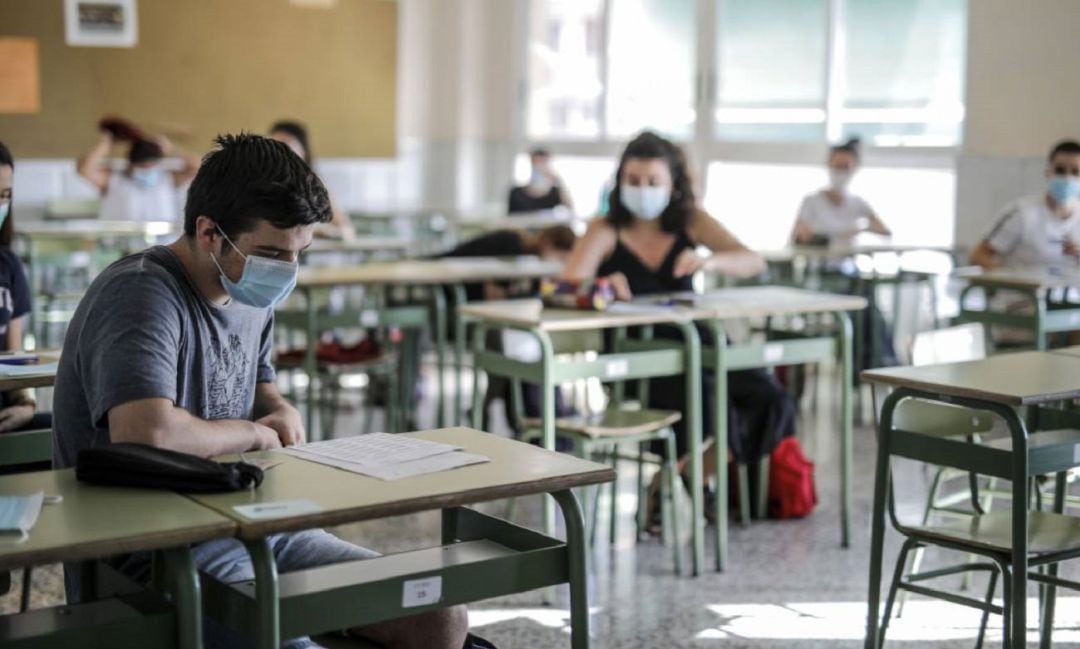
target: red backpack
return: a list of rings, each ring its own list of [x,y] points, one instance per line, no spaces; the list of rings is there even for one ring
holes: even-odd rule
[[[805,517],[811,513],[818,501],[814,481],[814,463],[807,459],[797,439],[793,436],[782,439],[773,452],[770,461],[768,493],[768,514],[770,518],[780,519]]]

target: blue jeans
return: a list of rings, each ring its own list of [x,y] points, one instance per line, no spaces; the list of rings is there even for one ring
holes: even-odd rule
[[[267,539],[275,557],[278,571],[284,573],[312,568],[323,565],[374,558],[378,553],[346,542],[319,528],[295,533],[273,535]],[[229,583],[255,579],[250,557],[244,545],[238,540],[230,538],[205,542],[191,547],[192,558],[197,569],[223,582]],[[238,633],[208,617],[204,617],[204,639],[206,649],[220,649],[250,646]],[[148,583],[150,578],[150,561],[145,553],[126,556],[113,563],[114,567],[136,581]],[[76,566],[66,566],[65,574],[70,601],[77,601],[77,571]],[[303,649],[320,647],[308,638],[289,639],[281,646],[289,649]]]

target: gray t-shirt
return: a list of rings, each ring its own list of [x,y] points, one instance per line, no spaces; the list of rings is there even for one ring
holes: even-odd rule
[[[233,301],[223,306],[212,303],[197,290],[173,251],[158,245],[112,264],[92,283],[70,322],[55,382],[54,403],[54,466],[73,466],[80,450],[109,442],[107,415],[110,409],[130,401],[156,397],[165,398],[203,420],[252,418],[256,383],[273,381],[275,377],[271,364],[273,309],[256,309]]]

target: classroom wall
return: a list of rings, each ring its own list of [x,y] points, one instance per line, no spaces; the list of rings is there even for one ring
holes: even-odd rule
[[[263,131],[276,119],[289,115],[300,118],[311,126],[314,151],[321,156],[386,157],[396,154],[396,117],[397,2],[382,0],[345,0],[324,8],[302,8],[284,0],[184,0],[141,0],[138,4],[138,45],[133,48],[68,47],[64,42],[63,1],[0,0],[0,35],[32,36],[40,40],[42,111],[35,115],[0,115],[0,135],[22,157],[75,156],[96,142],[96,120],[105,113],[125,115],[150,129],[163,132],[191,150],[204,151],[218,132],[243,130]]]
[[[1032,3],[1013,0],[972,0],[968,4],[969,13],[966,118],[964,143],[957,165],[957,243],[973,243],[983,235],[1004,203],[1018,196],[1042,191],[1045,154],[1055,141],[1067,137],[1080,138],[1080,85],[1077,81],[1076,61],[1080,59],[1080,39],[1076,36],[1080,18],[1080,3],[1073,0],[1041,0]]]

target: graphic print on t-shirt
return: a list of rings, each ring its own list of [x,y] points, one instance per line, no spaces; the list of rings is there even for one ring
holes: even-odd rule
[[[207,419],[211,420],[246,417],[254,384],[249,372],[251,361],[244,349],[240,336],[232,332],[229,336],[227,345],[220,345],[220,340],[215,340],[215,349],[211,350],[209,361],[208,401],[206,405]]]
[[[13,300],[11,292],[7,287],[0,286],[0,336],[5,336],[7,332],[13,313]],[[5,345],[0,345],[1,346],[6,347]]]

